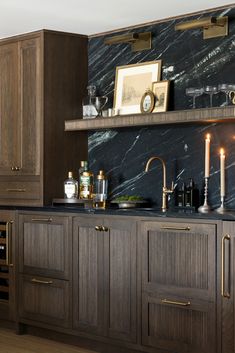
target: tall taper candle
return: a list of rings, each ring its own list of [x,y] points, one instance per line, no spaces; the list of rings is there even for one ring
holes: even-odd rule
[[[222,147],[220,150],[220,196],[223,197],[225,196],[225,155],[224,150]]]
[[[205,144],[205,178],[209,177],[210,175],[210,134],[208,134],[206,135]]]

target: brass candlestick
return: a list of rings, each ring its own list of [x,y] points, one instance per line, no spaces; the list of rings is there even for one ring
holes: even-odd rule
[[[205,178],[204,194],[204,204],[198,208],[198,211],[201,213],[209,213],[211,211],[211,207],[208,204],[208,189],[209,177],[205,177],[204,180]]]

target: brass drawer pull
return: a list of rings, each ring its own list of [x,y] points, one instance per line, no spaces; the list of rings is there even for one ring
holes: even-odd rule
[[[221,295],[226,298],[230,298],[230,293],[227,291],[225,291],[225,241],[228,240],[230,245],[230,239],[231,239],[230,235],[227,234],[222,237],[222,243],[221,250],[222,248],[221,261]],[[230,257],[229,260],[230,262]]]
[[[162,226],[161,229],[168,230],[173,230],[186,231],[190,231],[190,227],[186,226],[188,227],[181,227],[167,226]]]
[[[49,285],[53,284],[53,281],[47,281],[39,280],[35,278],[31,279],[32,284],[33,283],[44,284],[49,284]]]
[[[102,231],[103,230],[102,227],[103,226],[97,225],[95,227],[96,232],[97,231]]]
[[[161,302],[164,304],[171,304],[181,306],[190,306],[191,304],[191,302],[190,301],[186,302],[173,301],[165,299],[161,299]]]
[[[7,192],[26,192],[26,189],[16,188],[14,189],[6,189]]]
[[[16,166],[12,166],[11,169],[13,171],[19,171],[22,169],[20,167]]]
[[[108,227],[104,226],[100,226],[102,227],[102,231],[108,232],[107,231],[109,230]]]
[[[48,222],[48,223],[52,222],[52,218],[32,218],[32,222]]]

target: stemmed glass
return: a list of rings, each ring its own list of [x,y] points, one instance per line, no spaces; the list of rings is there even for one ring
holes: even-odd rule
[[[217,86],[205,86],[204,89],[204,93],[209,95],[210,97],[210,107],[214,106],[213,105],[213,95],[217,93],[218,93],[218,89]]]
[[[235,84],[219,84],[218,87],[218,91],[224,92],[226,94],[226,98],[225,105],[228,105],[229,103],[229,97],[230,91],[235,91]]]
[[[193,99],[193,108],[194,110],[196,106],[195,102],[196,104],[196,97],[198,97],[202,95],[204,91],[204,89],[202,88],[186,88],[186,95],[192,97]]]
[[[101,115],[102,110],[107,103],[108,99],[108,97],[104,96],[97,96],[94,101],[94,105],[98,113],[98,116],[102,116]]]

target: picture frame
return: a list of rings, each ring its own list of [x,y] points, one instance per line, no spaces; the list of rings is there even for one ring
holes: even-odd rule
[[[141,99],[140,106],[141,113],[151,113],[154,107],[155,103],[155,98],[154,94],[151,90],[147,90],[144,94]]]
[[[141,99],[146,90],[151,90],[153,82],[159,81],[161,77],[161,72],[162,60],[157,60],[155,61],[145,62],[141,63],[122,66],[116,67],[115,85],[114,96],[114,108],[118,115],[131,114],[136,114],[141,113],[140,106]]]
[[[153,113],[160,112],[166,112],[168,108],[169,97],[169,93],[170,81],[168,80],[163,80],[165,81],[153,82],[152,87],[152,92],[154,93],[155,99],[155,103],[154,108],[152,111]]]

